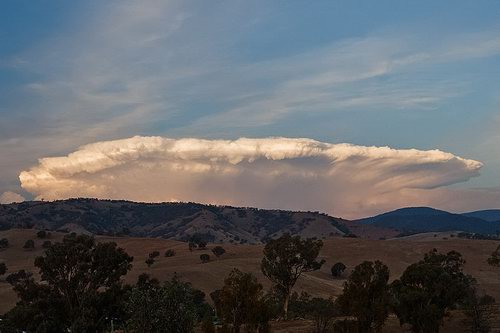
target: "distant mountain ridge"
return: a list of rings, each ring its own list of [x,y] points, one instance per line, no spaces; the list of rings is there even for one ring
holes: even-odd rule
[[[383,228],[395,229],[401,232],[430,232],[453,231],[462,231],[471,233],[488,234],[495,234],[500,232],[500,221],[495,220],[497,212],[500,213],[500,210],[489,210],[465,213],[466,214],[456,214],[428,207],[406,207],[371,217],[356,220],[356,222],[363,224],[368,224]]]
[[[482,210],[465,213],[460,214],[464,216],[479,218],[482,219],[486,221],[494,222],[496,221],[500,221],[500,209],[492,209],[488,210]]]
[[[187,240],[195,235],[211,242],[250,243],[259,243],[287,232],[298,236],[323,238],[348,234],[350,230],[341,220],[318,212],[302,212],[223,206],[206,205],[194,203],[140,203],[125,201],[86,199],[69,199],[51,202],[31,201],[20,203],[0,205],[0,229],[25,228],[72,231],[109,235],[127,235],[143,237],[158,237],[179,240]]]

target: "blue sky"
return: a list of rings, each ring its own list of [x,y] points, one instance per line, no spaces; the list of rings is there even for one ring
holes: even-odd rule
[[[304,137],[326,142],[398,148],[438,149],[484,163],[480,176],[453,186],[496,189],[500,188],[500,80],[500,3],[496,1],[114,1],[15,1],[0,2],[0,192],[11,191],[30,197],[19,185],[18,174],[44,157],[65,155],[88,143],[141,135],[233,139],[241,137]]]

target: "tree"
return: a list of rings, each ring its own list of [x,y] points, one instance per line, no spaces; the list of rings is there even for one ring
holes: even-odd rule
[[[196,243],[194,241],[190,241],[188,242],[189,250],[190,251],[192,252],[194,248],[195,249],[197,247]]]
[[[486,333],[490,332],[491,328],[491,323],[495,313],[495,310],[492,305],[495,301],[494,298],[488,295],[485,295],[481,297],[479,296],[475,287],[471,287],[469,293],[466,303],[465,307],[464,312],[467,318],[464,323],[467,328],[466,332],[473,333]]]
[[[242,325],[245,324],[252,326],[264,326],[268,323],[263,323],[261,319],[266,316],[259,316],[265,305],[263,298],[263,287],[251,273],[244,273],[237,269],[233,269],[229,275],[224,281],[224,285],[222,289],[212,293],[211,296],[216,306],[217,312],[225,323],[232,326],[232,333],[239,333]]]
[[[336,262],[331,268],[331,273],[333,277],[340,277],[343,273],[345,271],[346,267],[343,263],[339,262]]]
[[[499,267],[500,267],[500,244],[487,260],[488,264],[492,266]]]
[[[338,303],[341,311],[346,315],[350,315],[356,317],[358,322],[358,332],[366,332],[379,331],[383,326],[385,321],[388,316],[390,299],[388,283],[389,279],[389,268],[380,261],[370,262],[372,261],[365,261],[355,267],[351,275],[345,283],[343,292],[338,299]]]
[[[48,240],[47,240],[43,242],[42,247],[42,248],[46,249],[50,247],[52,244],[52,242]]]
[[[160,254],[159,251],[154,251],[150,253],[149,254],[149,258],[154,259],[158,257],[159,257]]]
[[[394,298],[393,310],[399,318],[401,324],[410,323],[413,332],[418,333],[424,332],[429,333],[438,332],[443,318],[449,309],[453,309],[457,304],[464,303],[474,279],[463,273],[463,266],[465,262],[460,253],[453,251],[443,254],[439,253],[435,249],[424,255],[424,259],[407,267],[400,279],[393,282],[392,287]]]
[[[36,235],[37,237],[38,238],[43,239],[47,237],[47,235],[46,231],[42,230],[38,231]]]
[[[5,249],[9,247],[9,243],[8,239],[4,238],[0,239],[0,249]]]
[[[129,298],[127,302],[127,308],[131,317],[128,322],[130,328],[139,333],[154,332],[192,332],[196,323],[200,319],[198,316],[197,291],[188,283],[182,282],[175,275],[171,280],[166,282],[162,285],[155,279],[151,279],[146,275],[142,275],[136,285],[132,290]],[[203,298],[202,302],[206,305]]]
[[[8,270],[6,264],[2,262],[1,264],[0,262],[0,276],[6,274],[7,270]]]
[[[132,258],[113,242],[103,243],[96,243],[95,238],[85,235],[79,235],[72,234],[64,237],[62,242],[53,244],[50,248],[46,249],[44,255],[35,259],[35,266],[39,268],[41,283],[36,282],[28,272],[19,272],[15,275],[11,274],[8,278],[20,300],[14,309],[9,312],[7,317],[14,323],[18,329],[41,332],[79,332],[100,331],[105,325],[105,317],[117,316],[117,299],[122,293],[120,278],[130,270]]]
[[[31,250],[35,248],[35,244],[33,240],[27,240],[24,245],[23,248],[26,249]]]
[[[206,263],[210,261],[210,256],[207,254],[201,254],[200,257],[200,261],[201,259],[202,263]]]
[[[176,251],[171,249],[167,249],[169,250],[166,250],[165,255],[164,253],[165,257],[172,257],[176,255]]]
[[[316,298],[312,298],[307,304],[307,313],[306,317],[312,319],[315,323],[315,333],[324,333],[329,332],[330,327],[333,322],[334,317],[339,313],[335,304],[332,299]]]
[[[148,257],[145,262],[147,265],[149,269],[155,262],[155,260],[154,259],[149,257],[149,259]]]
[[[285,234],[276,240],[270,240],[266,245],[264,249],[264,257],[261,263],[261,269],[264,275],[269,278],[276,288],[283,296],[283,316],[286,320],[288,316],[288,305],[292,289],[300,276],[304,273],[320,269],[325,260],[316,261],[323,244],[321,240],[306,239],[304,240],[297,236],[292,236],[289,234]]]
[[[198,248],[203,249],[205,249],[207,245],[207,242],[203,240],[198,240],[197,244],[198,246]]]
[[[217,257],[220,257],[222,255],[226,252],[224,248],[221,246],[216,246],[212,249],[212,253]]]

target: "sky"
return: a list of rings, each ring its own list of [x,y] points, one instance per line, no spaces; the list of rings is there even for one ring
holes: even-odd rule
[[[500,3],[496,1],[367,1],[79,1],[7,0],[0,2],[0,201],[4,203],[32,199],[52,200],[80,196],[148,201],[193,201],[270,208],[318,210],[338,216],[356,218],[405,206],[426,205],[455,212],[500,207]]]

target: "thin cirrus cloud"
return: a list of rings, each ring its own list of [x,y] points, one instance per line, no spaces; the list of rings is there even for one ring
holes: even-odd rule
[[[134,137],[112,141],[103,141],[83,146],[66,156],[42,158],[37,165],[21,173],[19,177],[23,188],[37,197],[50,200],[74,197],[89,197],[123,199],[148,202],[183,201],[290,209],[319,210],[350,218],[362,216],[405,205],[411,199],[413,204],[426,204],[428,200],[446,196],[448,185],[466,181],[478,175],[482,163],[437,150],[393,149],[386,147],[368,147],[349,144],[331,144],[304,138],[286,138],[276,137],[256,139],[242,138],[235,140],[209,140],[189,138],[176,139],[161,137]],[[498,196],[497,191],[488,196]],[[441,203],[448,204],[449,200]]]

